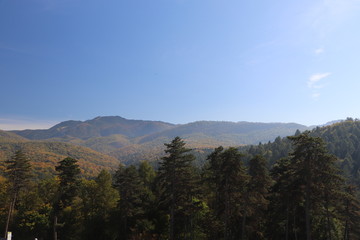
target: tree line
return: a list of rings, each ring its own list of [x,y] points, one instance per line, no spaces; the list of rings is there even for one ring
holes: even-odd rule
[[[13,239],[31,240],[36,239],[73,240],[87,239],[106,240],[166,240],[203,240],[207,239],[232,240],[239,239],[248,240],[275,239],[298,240],[360,239],[360,205],[356,186],[342,174],[337,164],[338,159],[328,152],[325,142],[319,137],[312,136],[309,131],[287,138],[293,149],[289,155],[278,159],[270,166],[267,154],[256,154],[249,158],[237,148],[232,147],[228,148],[218,147],[210,153],[202,167],[195,167],[195,158],[190,149],[186,148],[184,140],[178,137],[166,144],[165,156],[159,160],[159,167],[155,170],[146,160],[137,165],[121,166],[112,174],[104,170],[93,179],[83,179],[76,159],[68,157],[59,162],[55,169],[57,173],[55,177],[38,180],[32,179],[30,161],[20,150],[16,152],[11,160],[7,161],[4,177],[0,178],[0,226],[5,238],[7,230],[13,232]]]

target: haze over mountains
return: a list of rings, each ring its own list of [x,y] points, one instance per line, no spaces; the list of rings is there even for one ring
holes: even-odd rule
[[[306,126],[294,123],[263,123],[241,122],[209,121],[201,121],[184,124],[174,124],[158,121],[130,120],[116,116],[111,117],[98,117],[91,120],[83,121],[73,121],[73,120],[62,122],[46,130],[28,130],[10,131],[25,138],[32,140],[45,140],[54,139],[64,141],[70,141],[76,139],[87,140],[95,138],[101,138],[115,135],[119,135],[137,142],[148,142],[160,137],[165,137],[172,138],[176,136],[184,137],[202,135],[206,138],[221,139],[218,141],[229,141],[230,144],[252,144],[261,141],[266,141],[273,140],[275,137],[294,133],[297,129],[302,130],[309,128]]]
[[[34,140],[51,140],[74,143],[90,147],[102,152],[108,152],[132,144],[147,144],[150,142],[165,142],[170,140],[177,136],[187,139],[189,144],[195,147],[215,147],[219,145],[223,145],[228,146],[232,145],[255,144],[270,141],[279,136],[285,136],[293,134],[297,129],[304,130],[308,127],[294,123],[262,123],[240,122],[202,121],[176,125],[169,123],[157,121],[130,120],[120,117],[114,117],[99,117],[86,121],[67,121],[60,123],[49,129],[45,130],[30,130],[14,131],[12,132],[27,139]]]
[[[5,157],[9,157],[16,147],[24,147],[41,162],[48,162],[47,167],[53,168],[55,162],[68,155],[81,159],[84,164],[87,160],[91,166],[83,166],[90,175],[92,171],[97,172],[96,163],[104,162],[98,166],[113,167],[120,163],[133,163],[143,160],[156,160],[163,154],[164,144],[171,141],[174,137],[179,136],[185,140],[188,147],[197,149],[212,148],[220,146],[237,146],[272,141],[278,136],[282,137],[292,135],[298,130],[302,131],[310,128],[306,126],[294,123],[262,123],[240,122],[208,121],[201,121],[184,124],[174,124],[158,121],[130,120],[116,116],[109,116],[105,117],[97,117],[91,120],[83,121],[68,121],[62,122],[48,129],[36,130],[0,131],[0,149]]]
[[[34,140],[56,138],[62,138],[73,137],[81,139],[87,139],[97,137],[104,137],[116,134],[118,134],[133,138],[133,137],[137,137],[168,129],[174,126],[173,124],[155,121],[129,120],[116,116],[114,117],[97,117],[91,120],[83,121],[77,121],[71,120],[62,122],[46,130],[32,130],[12,131],[19,135]]]

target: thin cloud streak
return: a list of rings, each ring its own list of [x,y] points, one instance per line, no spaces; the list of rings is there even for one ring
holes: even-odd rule
[[[319,81],[331,75],[333,73],[328,72],[326,73],[319,73],[311,75],[307,83],[309,88],[322,88],[321,85],[316,85]]]
[[[318,55],[322,54],[325,50],[323,49],[325,48],[319,48],[315,50],[315,54]]]
[[[360,0],[321,0],[319,1],[314,1],[314,4],[309,8],[307,12],[302,15],[302,21],[303,27],[306,27],[306,29],[311,29],[311,38],[315,38],[319,40],[323,41],[329,38],[337,29],[341,29],[344,24],[356,14],[357,14],[360,9]]]
[[[321,94],[317,92],[315,93],[313,93],[312,96],[313,99],[318,100]]]
[[[321,94],[320,93],[318,90],[324,88],[324,86],[323,84],[319,85],[318,83],[325,78],[326,78],[332,74],[333,73],[328,72],[326,73],[320,73],[314,74],[310,76],[308,82],[307,81],[308,88],[312,89],[313,90],[312,97],[314,100],[318,100]]]

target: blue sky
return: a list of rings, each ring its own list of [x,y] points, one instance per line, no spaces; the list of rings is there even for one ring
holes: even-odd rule
[[[100,116],[116,115],[131,119],[160,120],[175,123],[185,123],[200,120],[246,121],[265,122],[295,122],[307,125],[322,124],[329,121],[351,117],[360,117],[360,93],[360,0],[304,0],[300,1],[278,0],[273,1],[203,0],[109,0],[104,1],[84,0],[0,0],[0,129],[46,128],[65,120],[85,120]]]

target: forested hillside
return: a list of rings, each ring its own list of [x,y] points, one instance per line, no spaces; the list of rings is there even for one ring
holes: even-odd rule
[[[345,161],[328,152],[326,141],[316,135],[329,133],[328,137],[341,136],[345,139],[356,139],[352,132],[360,122],[348,120],[331,126],[300,133],[285,139],[277,138],[274,142],[245,148],[231,148],[218,147],[208,152],[202,166],[196,164],[196,157],[183,139],[177,137],[165,144],[163,156],[159,161],[159,168],[155,169],[145,160],[138,165],[119,166],[113,175],[103,169],[93,180],[83,178],[79,166],[80,162],[71,157],[66,157],[57,163],[55,167],[56,177],[49,176],[42,179],[35,179],[31,174],[33,166],[23,151],[16,151],[6,163],[4,178],[0,178],[0,229],[8,229],[13,232],[14,240],[52,239],[87,240],[98,239],[129,240],[133,239],[156,240],[188,240],[282,239],[297,240],[360,239],[360,205],[358,189],[353,178],[343,174],[340,168]],[[17,179],[11,176],[22,176]]]
[[[14,232],[14,240],[51,239],[55,234],[61,239],[78,240],[105,239],[123,240],[138,239],[159,240],[163,239],[220,240],[251,239],[321,239],[360,239],[360,231],[356,228],[360,224],[359,167],[360,120],[348,119],[331,125],[303,132],[297,131],[294,136],[284,138],[278,137],[273,141],[249,146],[196,149],[187,148],[186,140],[177,137],[157,149],[157,144],[148,146],[162,152],[155,169],[148,161],[123,166],[115,159],[80,146],[56,142],[29,141],[12,134],[2,134],[0,145],[1,170],[3,174],[0,179],[0,229],[6,228]],[[128,149],[135,154],[142,149],[140,143],[137,149]]]
[[[117,159],[104,154],[102,154],[91,149],[66,143],[54,142],[25,141],[19,142],[15,141],[11,142],[0,142],[0,169],[4,168],[5,161],[9,160],[14,153],[18,150],[21,149],[26,156],[30,159],[33,166],[33,169],[37,177],[41,178],[47,175],[53,175],[55,172],[55,166],[59,161],[68,156],[78,159],[81,170],[85,177],[96,176],[102,169],[106,169],[110,171],[117,168],[120,163]]]
[[[5,131],[0,130],[0,142],[13,142],[26,141],[26,138],[24,138],[16,134],[11,132]]]
[[[32,156],[36,158],[36,163],[40,168],[52,169],[56,161],[67,155],[78,157],[85,160],[88,155],[88,162],[94,166],[85,166],[86,164],[81,164],[82,167],[87,168],[86,172],[94,174],[99,170],[90,170],[105,167],[109,169],[116,167],[119,162],[126,164],[136,164],[143,160],[156,161],[164,155],[164,143],[169,141],[178,134],[186,140],[188,147],[194,149],[199,159],[197,163],[201,165],[207,154],[214,148],[218,146],[240,146],[240,150],[249,154],[249,158],[256,154],[263,154],[272,165],[276,160],[287,156],[291,149],[290,141],[286,137],[282,138],[277,134],[276,129],[288,130],[289,135],[294,135],[291,131],[297,127],[301,129],[301,125],[293,124],[255,124],[243,122],[238,123],[222,122],[198,122],[175,127],[164,124],[170,129],[140,137],[132,138],[118,134],[101,137],[94,137],[84,140],[77,137],[72,132],[72,136],[64,135],[60,138],[51,138],[46,140],[52,142],[34,142],[30,143],[27,139],[12,132],[0,131],[0,145],[2,149],[1,154],[9,157],[14,151],[19,142],[27,142],[26,146],[33,146]],[[360,161],[359,144],[360,134],[359,122],[349,119],[345,121],[339,122],[323,127],[317,127],[311,131],[311,135],[322,137],[326,142],[330,152],[339,157],[341,166],[348,174],[357,178]],[[62,123],[48,130],[23,131],[24,135],[32,132],[32,139],[42,135],[43,131],[57,132],[65,126],[77,126],[83,122],[70,121]],[[99,118],[89,121],[93,123],[102,123],[96,129],[109,129],[112,122],[122,122],[133,121],[115,117],[105,117],[105,119]],[[259,135],[273,136],[274,141],[265,140],[259,145],[248,145],[235,143],[250,137],[257,140],[262,139]],[[85,148],[80,148],[73,145],[87,146],[95,151]],[[55,143],[54,140],[67,142],[72,144]],[[134,120],[136,124],[145,123]]]
[[[338,162],[337,162],[343,171],[354,180],[359,181],[360,159],[360,121],[349,118],[346,120],[322,127],[317,127],[309,132],[313,136],[320,137],[325,141],[328,151],[338,157]],[[288,138],[283,138],[277,137],[274,141],[263,144],[241,147],[240,150],[249,154],[249,157],[259,154],[263,155],[268,159],[270,166],[278,159],[287,157],[292,149],[292,145]],[[301,134],[298,131],[295,135]]]
[[[305,130],[309,128],[300,124],[290,123],[262,123],[240,122],[202,121],[178,125],[157,121],[130,120],[119,117],[99,117],[86,121],[68,121],[60,123],[49,129],[43,130],[33,130],[13,131],[8,134],[17,134],[27,139],[32,140],[53,141],[64,142],[87,147],[99,152],[115,157],[121,162],[127,164],[135,163],[144,160],[156,161],[161,157],[164,149],[163,144],[165,142],[171,141],[174,137],[179,136],[186,140],[189,147],[201,149],[206,148],[214,148],[218,146],[237,146],[262,142],[272,141],[278,136],[283,136],[293,135],[296,130]]]

